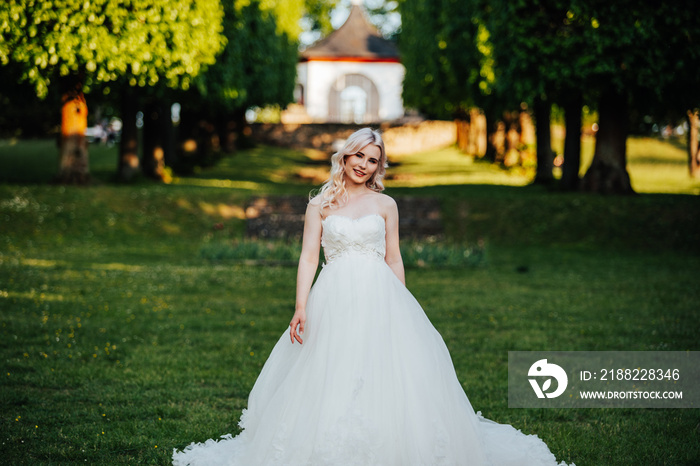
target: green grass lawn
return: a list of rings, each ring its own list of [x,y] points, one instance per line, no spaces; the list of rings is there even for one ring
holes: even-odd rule
[[[295,267],[253,266],[233,261],[213,263],[200,255],[203,246],[242,237],[244,204],[250,196],[265,193],[307,193],[313,186],[300,173],[319,166],[302,152],[263,147],[241,152],[192,177],[175,179],[172,185],[155,185],[145,181],[120,186],[109,181],[117,159],[115,148],[91,147],[91,162],[98,183],[84,188],[47,184],[55,170],[55,145],[45,141],[10,143],[0,142],[0,355],[3,364],[0,415],[6,464],[168,464],[172,449],[237,430],[237,421],[254,381],[277,338],[286,329],[294,307]],[[682,147],[650,140],[630,139],[630,171],[638,196],[605,197],[575,193],[558,193],[527,185],[527,173],[505,171],[462,155],[452,149],[400,158],[393,173],[410,175],[389,183],[388,194],[438,197],[442,202],[448,244],[486,243],[486,262],[472,268],[410,267],[406,282],[446,341],[460,379],[476,411],[544,439],[558,458],[581,465],[694,465],[700,462],[699,409],[508,409],[507,404],[507,355],[510,350],[699,350],[700,201],[697,182],[686,179]]]

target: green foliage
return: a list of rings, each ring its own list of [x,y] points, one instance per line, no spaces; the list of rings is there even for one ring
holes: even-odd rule
[[[399,8],[399,0],[363,0],[362,5],[372,24],[381,32],[383,36],[391,40],[395,40],[399,32],[400,26],[395,20],[400,17]]]
[[[557,92],[561,94],[584,90],[586,79],[594,70],[590,67],[595,48],[591,46],[591,25],[589,20],[576,10],[577,2],[568,0],[538,0],[534,2],[511,2],[503,0],[495,0],[482,13],[490,34],[497,77],[496,84],[501,95],[508,95],[512,104],[517,104],[521,101],[532,102],[535,97],[551,95]]]
[[[335,9],[339,2],[339,0],[305,0],[305,18],[309,21],[310,25],[309,29],[312,31],[319,31],[323,37],[329,34],[333,31],[333,27],[331,23],[331,12]]]
[[[540,95],[563,102],[573,91],[592,96],[611,85],[631,95],[639,112],[659,112],[674,110],[677,116],[687,108],[700,105],[700,90],[693,83],[695,70],[700,68],[700,31],[693,16],[687,13],[695,9],[695,1],[653,2],[593,0],[538,0],[529,2],[505,0],[459,2],[455,1],[403,0],[400,4],[403,26],[400,42],[403,62],[407,68],[404,86],[404,102],[435,117],[450,118],[459,109],[473,105],[493,107],[495,98],[502,101],[495,106],[511,107]]]
[[[297,41],[301,30],[300,20],[306,10],[307,0],[286,0],[283,2],[276,0],[259,0],[260,4],[260,10],[264,12],[269,12],[274,15],[278,33],[286,35],[293,42]],[[255,2],[257,0],[236,0],[236,4],[240,6]]]
[[[321,33],[321,36],[326,36],[332,32],[333,32],[333,26],[331,23],[331,13],[335,8],[339,1],[340,0],[305,0],[306,9],[305,7],[304,17],[309,24],[308,29],[311,31],[317,31]]]
[[[691,53],[697,57],[698,53],[687,46],[677,50],[668,50],[681,46],[682,40],[677,40],[678,32],[673,25],[680,26],[681,18],[687,18],[687,12],[692,9],[696,2],[680,1],[667,6],[663,1],[639,2],[628,0],[621,2],[608,2],[599,0],[582,2],[574,14],[581,17],[583,22],[590,25],[585,29],[589,46],[585,51],[589,61],[593,80],[589,82],[598,88],[611,83],[619,89],[648,90],[651,95],[657,94],[666,84],[680,78],[671,70],[671,62],[685,55],[687,59]],[[695,22],[689,18],[684,21],[686,27]]]
[[[332,13],[337,9],[348,10],[352,7],[350,0],[305,0],[304,22],[306,31],[311,31],[319,33],[321,37],[325,37],[333,31],[333,26],[331,22]],[[386,38],[393,39],[396,33],[398,12],[399,4],[399,0],[363,0],[362,5],[363,9],[370,21]]]
[[[57,110],[60,106],[60,96],[58,92],[49,92],[44,100],[37,99],[35,87],[30,82],[20,82],[22,71],[20,66],[15,63],[9,63],[0,68],[0,106],[3,110],[0,114],[0,137],[43,138],[56,133],[60,124],[60,114]]]
[[[694,1],[654,2],[590,0],[539,0],[532,2],[496,0],[488,2],[488,7],[483,10],[483,17],[490,32],[497,72],[497,85],[503,94],[509,93],[516,99],[531,101],[534,96],[547,95],[560,101],[573,91],[596,94],[611,86],[630,95],[638,111],[650,111],[654,106],[668,109],[672,99],[698,102],[699,91],[687,79],[700,65],[700,52],[697,46],[700,37],[695,20],[686,12],[694,10]]]
[[[473,2],[464,2],[457,0],[404,0],[399,5],[402,18],[402,32],[399,37],[399,45],[402,52],[402,61],[406,68],[403,98],[407,106],[416,108],[433,117],[448,119],[474,105],[480,98],[479,86],[486,87],[482,83],[489,78],[487,68],[482,77],[481,70],[484,57],[477,47],[477,39],[479,35],[479,22],[475,20]]]
[[[684,118],[688,109],[700,109],[700,86],[697,85],[696,70],[700,69],[700,29],[697,24],[697,18],[686,12],[697,10],[697,3],[691,0],[684,0],[679,2],[660,2],[654,16],[657,28],[662,32],[657,34],[655,45],[662,49],[662,56],[658,56],[662,61],[661,71],[664,75],[662,79],[653,84],[653,77],[650,76],[654,99],[649,99],[654,105],[655,114],[665,117]]]
[[[296,74],[298,26],[292,27],[292,23],[297,24],[302,12],[298,2],[291,4],[297,8],[283,9],[278,2],[238,1],[229,0],[224,3],[224,31],[227,41],[227,45],[214,65],[196,79],[197,97],[190,96],[193,105],[206,105],[228,110],[244,109],[252,106],[285,105],[293,100],[293,92]],[[296,22],[290,20],[296,16]]]
[[[11,61],[22,64],[24,69],[23,77],[33,83],[40,98],[45,96],[50,85],[58,78],[71,75],[80,77],[86,90],[99,83],[114,82],[126,75],[131,86],[152,86],[161,81],[173,88],[188,88],[192,79],[204,66],[214,63],[215,57],[222,46],[222,9],[218,0],[136,0],[127,3],[117,0],[101,0],[90,2],[79,0],[30,2],[10,0],[0,4],[0,63],[5,64]]]

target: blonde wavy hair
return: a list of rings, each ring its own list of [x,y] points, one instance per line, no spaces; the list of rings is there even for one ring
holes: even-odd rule
[[[368,128],[362,128],[349,136],[342,148],[332,155],[330,176],[318,191],[321,202],[321,210],[327,208],[336,208],[342,203],[346,202],[348,196],[344,180],[345,162],[347,156],[354,155],[370,144],[377,146],[380,150],[380,159],[376,170],[370,178],[365,183],[368,188],[376,192],[380,192],[384,190],[383,180],[388,166],[384,143],[379,132]]]

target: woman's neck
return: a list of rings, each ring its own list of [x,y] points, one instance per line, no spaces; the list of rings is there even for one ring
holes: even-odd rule
[[[365,184],[352,184],[346,183],[346,191],[348,194],[348,198],[349,200],[367,193],[371,191]]]

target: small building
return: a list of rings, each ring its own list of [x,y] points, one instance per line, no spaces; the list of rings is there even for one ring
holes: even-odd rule
[[[353,0],[349,16],[344,24],[325,38],[310,46],[302,52],[297,68],[297,103],[303,106],[310,120],[316,122],[353,123],[361,124],[398,119],[403,116],[402,87],[405,70],[401,63],[398,49],[395,43],[382,37],[374,26],[369,23],[361,4],[361,0]]]

